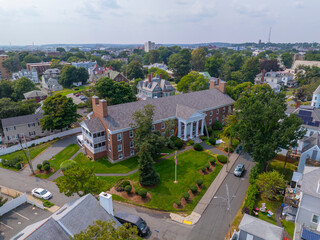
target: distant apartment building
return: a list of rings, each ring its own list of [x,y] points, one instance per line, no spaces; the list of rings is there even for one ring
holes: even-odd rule
[[[41,84],[44,89],[50,91],[56,91],[63,90],[63,88],[61,84],[60,86],[58,79],[60,72],[60,70],[56,68],[51,68],[53,69],[48,69],[43,73],[42,78]]]
[[[76,67],[78,68],[82,67],[86,69],[88,72],[89,68],[93,67],[97,65],[97,64],[96,60],[95,62],[89,61],[82,61],[78,62],[72,62],[71,64]]]
[[[26,66],[27,70],[32,71],[34,67],[37,72],[38,74],[38,76],[43,74],[46,70],[50,69],[51,62],[42,62],[38,63],[27,63]],[[60,62],[61,65],[70,65],[70,63],[66,62]]]
[[[156,49],[155,42],[148,41],[147,43],[146,41],[144,48],[145,52],[150,52],[148,51],[152,50]]]
[[[12,80],[17,80],[21,78],[22,77],[26,77],[32,81],[33,83],[38,84],[39,82],[38,78],[38,74],[35,68],[32,68],[32,71],[26,70],[28,69],[23,69],[20,71],[12,74]]]
[[[143,81],[138,82],[137,87],[137,94],[136,96],[138,100],[144,100],[148,99],[166,97],[174,95],[175,91],[175,90],[172,86],[169,81],[167,81],[164,79],[162,79],[162,75],[160,73],[160,77],[157,73],[155,77],[153,77],[153,73],[152,73],[148,75],[148,79]]]
[[[9,59],[9,56],[7,55],[0,55],[0,79],[10,79],[11,75],[11,73],[4,68],[2,64],[5,60]]]

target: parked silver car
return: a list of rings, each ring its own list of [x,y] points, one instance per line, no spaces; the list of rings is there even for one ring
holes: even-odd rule
[[[51,197],[52,199],[52,195],[51,192],[48,191],[42,188],[36,188],[32,190],[32,195],[35,197],[40,198],[46,200],[50,199]]]
[[[241,177],[243,173],[245,168],[244,169],[244,164],[238,164],[235,169],[234,171],[234,175],[238,177]]]

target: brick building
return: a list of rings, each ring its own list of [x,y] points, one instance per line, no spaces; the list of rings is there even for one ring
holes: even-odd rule
[[[185,141],[192,139],[197,139],[204,134],[205,127],[210,126],[216,121],[224,122],[225,117],[232,112],[232,106],[234,102],[225,92],[226,83],[218,79],[210,82],[210,89],[207,90],[176,95],[168,97],[128,103],[110,106],[108,106],[106,100],[101,100],[95,96],[92,98],[93,112],[90,119],[81,122],[83,142],[87,154],[94,159],[97,159],[106,156],[113,161],[127,158],[136,154],[133,141],[134,131],[130,126],[133,113],[148,104],[154,105],[153,130],[157,130],[161,132],[165,132],[165,121],[172,119],[176,122],[175,128],[173,134]]]
[[[11,74],[10,72],[6,70],[7,69],[3,67],[2,64],[5,60],[9,59],[9,56],[7,55],[0,55],[0,79],[9,79],[11,78]]]

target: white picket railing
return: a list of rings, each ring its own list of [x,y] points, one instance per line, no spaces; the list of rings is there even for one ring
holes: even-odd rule
[[[42,143],[47,142],[60,137],[64,137],[70,135],[76,134],[77,133],[81,133],[81,127],[77,127],[79,128],[76,128],[58,133],[41,138],[40,138],[30,141],[27,142],[27,146],[29,147],[34,144],[35,145],[41,144]],[[3,155],[11,153],[16,151],[21,150],[21,148],[20,144],[9,147],[1,149],[0,152],[0,156]]]

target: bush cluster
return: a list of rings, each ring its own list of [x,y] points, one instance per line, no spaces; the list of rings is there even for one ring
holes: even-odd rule
[[[128,194],[131,193],[132,189],[131,185],[129,184],[130,185],[126,185],[124,189]]]
[[[198,143],[197,143],[195,144],[194,145],[194,150],[199,151],[203,151],[203,147]]]
[[[181,201],[180,200],[176,200],[175,202],[177,206],[181,206]]]
[[[250,174],[249,179],[250,184],[254,184],[259,175],[260,174],[261,174],[264,168],[264,164],[258,163],[251,169],[251,170]]]
[[[120,188],[124,190],[126,186],[130,185],[130,182],[127,180],[125,180],[121,182],[118,186]]]
[[[209,142],[211,145],[215,145],[216,143],[216,139],[213,137],[211,137],[209,138]]]
[[[63,171],[65,171],[71,168],[75,165],[76,165],[76,162],[73,160],[67,160],[63,162],[60,164],[60,169]]]
[[[174,141],[174,145],[177,149],[181,149],[183,145],[183,141],[179,138]]]
[[[190,196],[188,192],[184,192],[182,195],[182,197],[186,200],[188,200],[189,196]]]
[[[44,200],[46,201],[43,201],[43,206],[49,208],[55,205],[48,200]]]
[[[256,184],[250,184],[250,185],[247,191],[247,197],[245,202],[244,207],[248,208],[249,212],[250,213],[251,213],[255,205],[256,200],[258,193],[259,193],[258,188]]]
[[[213,123],[212,128],[214,130],[222,130],[223,126],[221,122],[219,121],[217,121]]]
[[[197,193],[197,189],[198,190],[196,185],[192,185],[191,184],[190,189],[193,194]]]
[[[17,169],[21,169],[22,157],[20,156],[15,157],[17,158],[9,159],[10,160],[3,159],[1,163],[2,163],[3,166],[8,167],[12,167]]]
[[[237,139],[233,139],[232,142],[232,147],[235,149],[239,144],[239,140]]]
[[[189,146],[194,145],[194,141],[193,140],[189,140],[186,145]]]
[[[206,167],[202,167],[201,169],[203,173],[205,173],[207,168]]]
[[[212,164],[210,165],[214,165],[216,161],[216,158],[213,158],[209,159],[209,162]]]
[[[233,153],[234,151],[234,149],[231,145],[230,149],[230,153]],[[227,152],[228,152],[228,147],[224,148],[224,151]]]
[[[205,136],[201,136],[200,139],[203,141],[205,141],[209,138]]]
[[[223,163],[227,163],[227,157],[223,155],[218,155],[217,157],[219,161],[219,162]]]
[[[201,179],[197,179],[196,182],[197,185],[200,186],[203,184],[203,180]]]
[[[140,189],[138,192],[139,196],[142,196],[140,197],[145,198],[147,194],[147,190],[145,189]]]
[[[210,164],[206,164],[205,166],[208,171],[210,168]]]
[[[207,127],[207,130],[204,131],[204,135],[208,137],[211,136],[213,131],[211,127]],[[208,136],[207,134],[208,132]]]

